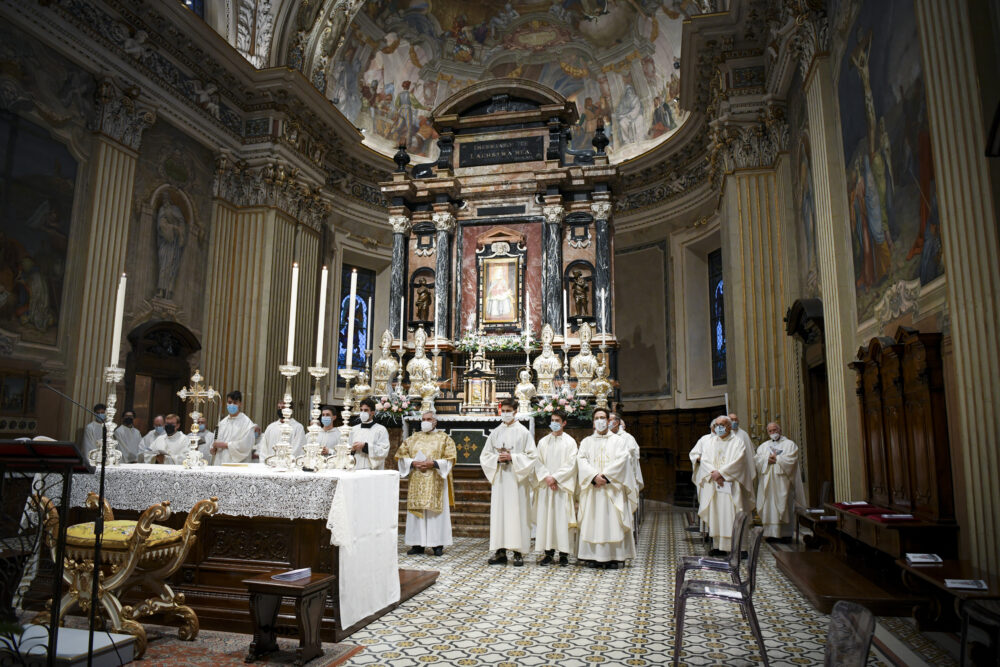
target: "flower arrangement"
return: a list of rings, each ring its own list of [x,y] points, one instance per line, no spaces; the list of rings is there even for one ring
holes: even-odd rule
[[[412,406],[409,400],[405,397],[393,395],[382,398],[375,398],[375,417],[377,421],[384,424],[388,423],[398,425],[402,423],[402,417],[416,412],[416,408]]]
[[[566,413],[568,419],[577,421],[588,422],[592,419],[595,404],[591,401],[577,397],[574,391],[568,387],[561,387],[556,394],[550,397],[542,397],[539,401],[533,414],[534,418],[546,418],[556,410],[561,410]]]
[[[462,339],[457,342],[456,349],[461,352],[472,353],[476,350],[481,340],[485,351],[490,352],[519,352],[524,350],[524,337],[519,334],[491,334],[481,335],[472,331],[467,331]],[[530,349],[540,349],[540,344],[535,340],[531,340]]]

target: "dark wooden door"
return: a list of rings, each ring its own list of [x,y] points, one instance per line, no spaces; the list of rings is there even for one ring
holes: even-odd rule
[[[807,369],[806,380],[806,403],[807,407],[805,460],[806,474],[807,497],[811,507],[819,504],[822,485],[826,481],[832,482],[833,471],[832,458],[832,447],[827,372],[825,363],[821,363]]]

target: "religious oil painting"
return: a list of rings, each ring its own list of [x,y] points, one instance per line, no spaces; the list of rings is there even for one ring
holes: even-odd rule
[[[482,260],[482,276],[480,282],[480,303],[481,321],[485,324],[516,324],[519,320],[519,258],[491,258]]]
[[[840,9],[843,52],[839,66],[838,90],[847,181],[848,216],[853,248],[855,287],[859,324],[874,318],[884,321],[914,308],[919,289],[944,273],[940,228],[924,79],[913,0],[887,0],[882,2],[842,3]]]
[[[367,3],[347,30],[340,57],[330,58],[325,70],[306,74],[365,135],[365,143],[390,155],[402,144],[416,157],[437,157],[436,134],[429,119],[434,108],[450,96],[477,82],[499,77],[534,80],[553,89],[578,106],[579,122],[572,130],[572,148],[589,148],[597,126],[602,123],[611,142],[608,153],[615,162],[646,152],[676,132],[688,115],[678,107],[681,34],[684,15],[671,0],[638,0],[631,2],[538,0],[463,2],[459,0],[377,0]]]
[[[61,312],[69,233],[78,164],[63,144],[51,137],[45,129],[23,118],[4,113],[0,118],[0,253],[0,329],[33,343],[56,345]]]

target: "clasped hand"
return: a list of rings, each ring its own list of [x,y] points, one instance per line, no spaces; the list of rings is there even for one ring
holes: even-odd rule
[[[366,445],[366,443],[362,442],[355,442],[352,446],[352,452],[359,452],[363,450],[363,449]]]
[[[547,476],[544,481],[550,489],[554,491],[558,489],[558,484],[553,476]]]
[[[434,466],[434,461],[428,460],[424,460],[422,461],[413,461],[412,466],[418,470],[426,471],[432,469]]]
[[[508,462],[512,461],[512,457],[510,452],[505,450],[501,450],[498,456],[498,462]]]
[[[717,483],[721,488],[725,483],[724,477],[717,471],[712,471],[711,475],[711,479]]]

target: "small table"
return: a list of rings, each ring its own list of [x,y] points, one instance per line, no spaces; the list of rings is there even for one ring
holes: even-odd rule
[[[1000,578],[991,576],[965,560],[945,560],[939,565],[910,565],[902,558],[895,562],[903,571],[903,583],[911,591],[919,590],[918,581],[923,583],[935,593],[934,604],[927,612],[927,618],[916,618],[923,626],[947,629],[957,629],[962,615],[962,607],[967,601],[1000,598]],[[986,583],[989,590],[949,589],[945,583],[945,579],[983,579]],[[950,613],[948,602],[953,602],[954,614]]]
[[[313,573],[308,577],[293,581],[277,581],[271,577],[287,570],[277,570],[243,580],[250,593],[250,612],[253,630],[253,638],[245,662],[249,663],[262,656],[277,650],[277,619],[283,596],[294,598],[299,640],[299,646],[296,650],[296,665],[301,665],[323,654],[320,637],[320,628],[327,594],[329,594],[336,579],[335,574]]]

